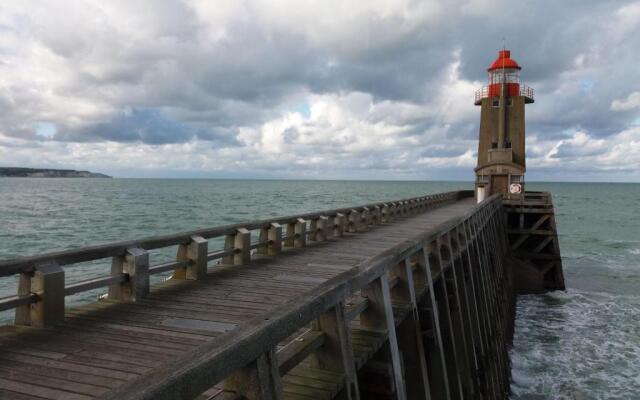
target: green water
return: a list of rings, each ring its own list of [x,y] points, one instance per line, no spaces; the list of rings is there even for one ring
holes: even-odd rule
[[[513,352],[513,399],[574,399],[578,394],[588,399],[640,399],[640,203],[640,184],[533,183],[528,185],[529,190],[549,190],[553,193],[568,291],[519,298]],[[456,182],[238,181],[213,180],[53,179],[0,178],[0,259],[128,239],[202,228],[249,220],[400,198],[472,187],[470,183]],[[71,282],[105,274],[109,267],[108,262],[96,262],[66,268],[67,280]],[[0,297],[15,294],[15,278],[0,279]],[[153,263],[175,256],[175,248],[151,254]],[[101,290],[81,294],[70,299],[71,304],[94,299]],[[10,313],[0,314],[0,321],[9,321]]]

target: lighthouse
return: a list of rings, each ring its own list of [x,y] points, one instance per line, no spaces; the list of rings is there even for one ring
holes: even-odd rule
[[[475,96],[475,104],[481,108],[477,165],[475,169],[476,174],[475,193],[478,202],[491,195],[498,193],[513,199],[519,198],[524,189],[524,175],[526,170],[525,155],[525,104],[534,103],[533,89],[520,82],[521,66],[512,58],[509,50],[504,49],[499,52],[497,59],[488,68],[488,85],[477,90]]]

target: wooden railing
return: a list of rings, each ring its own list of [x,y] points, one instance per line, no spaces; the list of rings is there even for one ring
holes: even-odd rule
[[[501,198],[495,194],[470,210],[386,251],[324,283],[307,293],[267,314],[241,325],[237,329],[206,344],[145,376],[122,386],[103,398],[110,399],[184,399],[193,398],[217,383],[224,380],[224,388],[245,398],[281,399],[281,377],[311,353],[344,377],[343,387],[349,399],[359,398],[356,370],[351,342],[350,322],[359,315],[359,325],[373,332],[383,334],[388,342],[398,398],[403,398],[406,380],[402,375],[401,359],[398,347],[416,343],[410,340],[396,341],[395,316],[391,301],[406,303],[409,315],[418,313],[418,302],[423,301],[431,319],[431,338],[435,356],[429,367],[440,371],[430,383],[432,392],[441,396],[420,398],[465,398],[481,391],[489,398],[504,399],[508,393],[509,371],[507,344],[513,311],[512,290],[505,275],[510,273],[505,260],[508,252]],[[311,326],[303,340],[286,346],[278,352],[276,346],[296,331]],[[418,373],[426,380],[426,371],[417,367],[404,369],[407,374]],[[447,194],[451,201],[461,194]],[[416,349],[420,356],[424,358],[424,350]],[[412,355],[405,348],[403,354]]]
[[[240,265],[249,263],[253,253],[263,256],[276,255],[286,247],[295,248],[304,247],[308,241],[322,241],[332,236],[341,236],[346,232],[358,232],[366,229],[369,225],[388,221],[395,217],[407,215],[443,205],[471,196],[472,192],[462,191],[416,197],[402,200],[351,207],[223,226],[164,236],[154,237],[31,256],[0,262],[0,277],[19,275],[17,294],[0,299],[0,311],[15,309],[15,324],[42,327],[64,320],[65,296],[108,286],[108,297],[128,301],[135,301],[149,293],[150,275],[173,271],[173,279],[201,279],[206,275],[208,264],[213,261],[228,264]],[[85,262],[101,260],[111,258],[111,269],[109,275],[66,285],[63,267]],[[177,255],[174,261],[151,264],[149,250],[165,248],[178,245]],[[209,239],[224,238],[224,248],[209,250]]]

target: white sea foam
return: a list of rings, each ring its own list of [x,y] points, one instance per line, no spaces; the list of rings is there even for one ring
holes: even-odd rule
[[[536,398],[571,400],[576,398],[609,400],[616,399],[640,399],[640,341],[640,329],[637,322],[640,318],[640,296],[616,295],[608,293],[593,293],[570,290],[540,296],[522,296],[518,302],[518,313],[512,353],[512,400],[521,400]]]

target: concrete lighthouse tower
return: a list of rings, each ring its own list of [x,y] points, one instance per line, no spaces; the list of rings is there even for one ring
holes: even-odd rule
[[[501,193],[510,198],[519,198],[524,189],[524,174],[526,169],[525,158],[525,104],[534,103],[533,89],[520,83],[520,72],[521,68],[516,61],[511,58],[510,50],[500,50],[497,58],[488,69],[489,84],[476,91],[475,104],[481,106],[481,115],[477,167],[475,168],[476,176],[475,193],[478,201],[496,193]]]

